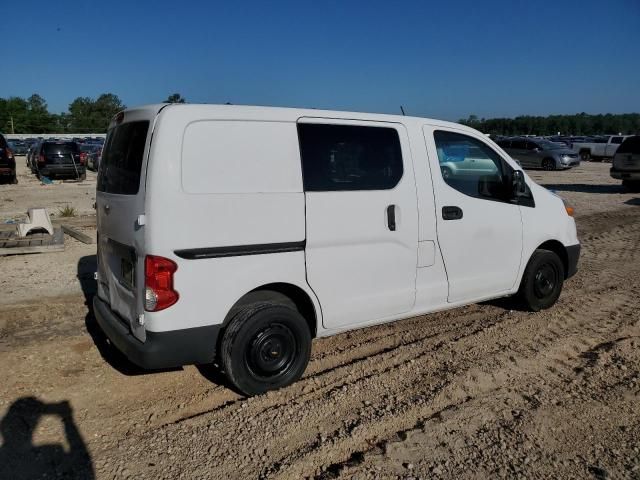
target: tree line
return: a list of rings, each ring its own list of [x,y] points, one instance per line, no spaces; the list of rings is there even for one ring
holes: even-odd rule
[[[59,114],[50,112],[44,98],[35,93],[26,99],[19,97],[0,98],[0,132],[11,133],[105,133],[114,114],[126,108],[117,95],[105,92],[96,98],[78,97],[69,104],[68,111]],[[507,135],[555,135],[559,133],[563,135],[632,134],[640,134],[640,113],[618,114],[602,114],[594,115],[581,113],[573,115],[521,116],[513,118],[479,118],[474,114],[465,119],[460,119],[459,123],[469,126],[488,134]],[[186,99],[178,93],[173,93],[164,101],[168,103],[185,103]]]
[[[603,134],[640,134],[640,113],[616,114],[601,114],[593,115],[582,112],[574,115],[526,116],[520,116],[513,118],[493,118],[489,119],[479,118],[475,115],[471,115],[466,119],[462,119],[458,122],[487,134],[504,135],[562,135],[574,135],[583,136]]]
[[[49,111],[46,99],[35,93],[26,99],[19,97],[0,98],[0,132],[17,134],[24,133],[32,134],[53,133],[105,133],[112,118],[118,112],[127,108],[117,95],[110,93],[101,94],[95,99],[88,97],[78,97],[70,103],[67,112],[53,113]],[[164,101],[170,103],[185,103],[185,99],[178,93],[173,93]]]

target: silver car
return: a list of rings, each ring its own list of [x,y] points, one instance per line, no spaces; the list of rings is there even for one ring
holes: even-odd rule
[[[547,140],[535,138],[514,138],[510,139],[504,139],[497,142],[511,157],[519,162],[523,168],[541,168],[545,170],[553,170],[570,168],[580,164],[580,159],[578,154],[565,146]]]

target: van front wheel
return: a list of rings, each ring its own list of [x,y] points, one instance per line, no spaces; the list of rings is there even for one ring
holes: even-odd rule
[[[246,395],[251,396],[292,384],[301,377],[308,363],[311,349],[311,335],[306,321],[298,311],[288,306],[272,302],[260,302],[248,305],[238,312],[232,319],[224,332],[220,347],[220,360],[227,377],[236,389]]]
[[[564,278],[564,267],[562,262],[556,253],[548,250],[538,249],[533,254],[528,264],[523,276],[519,292],[520,298],[528,309],[532,311],[537,311],[551,307],[558,299],[562,290]]]

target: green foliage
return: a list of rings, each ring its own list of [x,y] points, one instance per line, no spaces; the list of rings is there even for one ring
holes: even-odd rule
[[[69,205],[66,205],[65,207],[58,210],[58,216],[61,217],[75,217],[77,213],[75,208]]]
[[[69,113],[67,117],[67,127],[69,131],[81,133],[100,132],[105,132],[113,116],[120,111],[126,108],[117,96],[110,93],[100,95],[96,100],[86,97],[77,97],[69,106]]]
[[[0,98],[0,131],[8,133],[29,133],[33,134],[50,133],[99,133],[106,132],[110,121],[116,113],[126,108],[117,96],[110,93],[106,93],[99,96],[96,100],[86,97],[78,97],[70,104],[68,113],[54,114],[50,113],[45,99],[37,94],[33,94],[26,100],[19,97]]]
[[[604,114],[592,115],[584,113],[569,115],[531,116],[520,116],[513,118],[478,119],[476,115],[471,115],[466,119],[459,120],[459,122],[488,134],[507,135],[555,135],[559,133],[563,135],[586,135],[609,134],[640,134],[640,113],[618,114]]]
[[[169,95],[167,99],[166,98],[165,103],[185,103],[186,101],[187,100],[178,93],[174,93],[170,95]]]

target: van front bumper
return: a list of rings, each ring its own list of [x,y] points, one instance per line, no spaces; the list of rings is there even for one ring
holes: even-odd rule
[[[571,277],[577,273],[579,259],[581,246],[578,242],[578,244],[565,247],[567,254],[567,268],[566,277],[567,279]]]
[[[206,364],[214,361],[217,341],[221,325],[215,325],[162,332],[146,331],[146,341],[142,342],[132,335],[127,325],[110,308],[104,301],[95,296],[93,302],[94,315],[100,327],[115,347],[120,351],[132,362],[145,369],[154,369],[171,368],[191,364]]]

